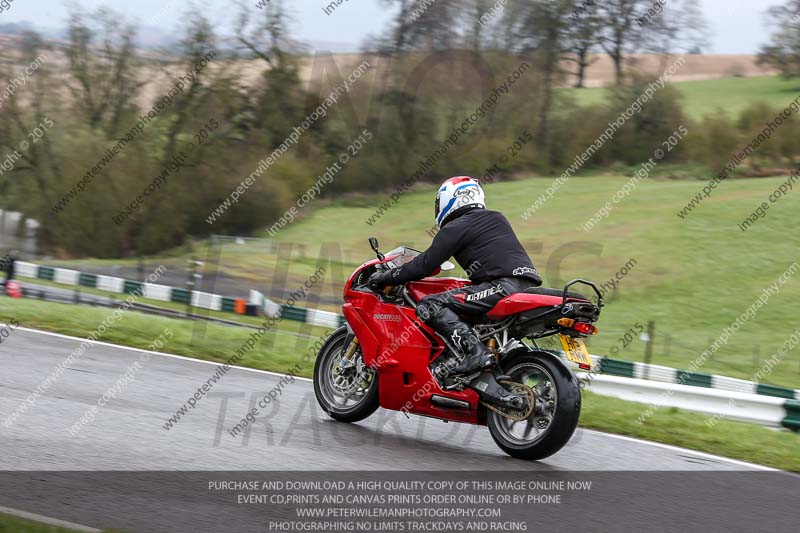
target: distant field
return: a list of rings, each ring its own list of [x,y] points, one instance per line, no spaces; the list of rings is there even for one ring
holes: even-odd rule
[[[763,102],[774,108],[782,108],[800,95],[800,80],[786,80],[779,76],[759,76],[755,77],[732,77],[695,81],[683,81],[670,84],[684,95],[684,109],[690,117],[699,119],[720,109],[731,117],[736,117],[742,109],[756,102]],[[575,97],[580,104],[593,104],[605,102],[608,94],[608,88],[585,88],[583,89],[559,89],[563,93]]]
[[[628,330],[655,320],[656,330],[653,363],[683,368],[696,358],[796,260],[800,242],[796,219],[800,200],[800,191],[783,199],[746,234],[736,227],[783,180],[774,178],[727,181],[685,221],[675,214],[702,186],[702,182],[654,179],[643,183],[589,234],[579,227],[628,180],[622,177],[574,178],[532,218],[525,222],[519,215],[552,181],[546,177],[488,185],[489,208],[499,208],[507,215],[550,287],[579,276],[605,283],[633,258],[634,262],[600,318],[600,334],[589,342],[593,353],[641,362],[646,346],[637,336],[630,344],[621,339]],[[402,243],[424,250],[430,243],[433,188],[426,186],[406,195],[373,226],[364,223],[386,196],[342,200],[306,213],[306,217],[278,234],[279,241],[285,244],[284,255],[265,251],[264,243],[227,244],[220,255],[221,272],[270,285],[295,288],[314,271],[323,247],[335,257],[320,291],[331,309],[337,308],[344,280],[354,266],[373,256],[366,241],[371,234],[378,237],[384,251]],[[749,379],[798,327],[797,315],[800,279],[792,279],[699,370]],[[800,388],[800,358],[797,351],[790,353],[764,382]],[[185,263],[185,257],[173,254],[163,262]]]
[[[558,286],[571,278],[584,277],[604,283],[632,258],[638,262],[619,284],[619,293],[602,313],[599,335],[590,342],[593,352],[607,355],[613,347],[620,350],[618,357],[642,361],[645,346],[638,338],[625,348],[617,339],[638,322],[656,321],[655,363],[681,367],[693,360],[799,257],[800,239],[796,223],[800,194],[788,197],[772,207],[767,217],[745,234],[736,225],[780,183],[781,179],[752,179],[727,182],[685,221],[675,214],[702,186],[701,182],[660,180],[644,182],[632,196],[622,201],[606,220],[588,234],[578,227],[623,185],[625,178],[575,178],[532,219],[525,221],[519,215],[552,180],[536,179],[490,185],[487,189],[489,207],[501,209],[510,219],[549,286]],[[431,240],[424,232],[431,227],[430,206],[434,190],[428,189],[407,196],[372,227],[365,224],[378,199],[360,208],[347,201],[308,213],[308,218],[279,234],[280,239],[318,247],[320,242],[335,242],[347,250],[363,250],[360,257],[370,258],[366,236],[378,236],[385,250],[402,243],[425,249]],[[700,370],[748,379],[797,327],[796,303],[800,297],[800,278],[789,283]],[[800,359],[797,352],[786,359],[768,381],[785,386],[800,387]]]

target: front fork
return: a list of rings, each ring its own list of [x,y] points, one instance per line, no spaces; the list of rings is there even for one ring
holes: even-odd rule
[[[338,369],[340,373],[344,371],[355,367],[356,362],[353,357],[357,350],[358,346],[358,340],[353,333],[348,333],[345,338],[344,347],[346,347],[342,358],[339,364]]]

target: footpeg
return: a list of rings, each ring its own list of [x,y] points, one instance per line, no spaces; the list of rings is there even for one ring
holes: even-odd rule
[[[451,384],[443,386],[442,390],[446,391],[455,390],[463,390],[465,387],[470,386],[471,382],[480,375],[480,372],[467,376],[454,376],[450,379],[454,380]]]

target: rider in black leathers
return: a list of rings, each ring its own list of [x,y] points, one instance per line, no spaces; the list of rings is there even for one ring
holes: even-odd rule
[[[504,297],[542,284],[541,278],[504,215],[498,212],[485,209],[483,190],[476,181],[466,177],[457,177],[446,181],[440,189],[436,201],[436,215],[440,230],[427,250],[400,268],[373,274],[368,282],[373,288],[379,289],[387,285],[399,285],[431,275],[445,261],[453,257],[468,273],[473,285],[422,298],[417,307],[417,316],[464,354],[463,361],[448,372],[453,375],[468,375],[496,365],[495,358],[460,316],[480,317],[489,311]]]

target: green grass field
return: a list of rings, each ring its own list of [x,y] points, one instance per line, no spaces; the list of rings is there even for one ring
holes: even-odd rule
[[[799,258],[800,236],[796,230],[800,193],[794,192],[770,208],[766,217],[744,234],[736,226],[784,180],[777,178],[729,180],[685,220],[676,215],[705,182],[652,179],[641,183],[631,196],[618,203],[609,216],[588,233],[579,227],[615,194],[628,178],[598,176],[590,178],[574,178],[532,218],[523,221],[521,213],[553,180],[544,177],[488,185],[489,207],[504,211],[549,286],[558,287],[571,278],[582,277],[604,284],[632,259],[636,262],[618,284],[618,292],[610,298],[599,323],[600,334],[590,340],[591,352],[639,362],[644,359],[645,345],[638,337],[628,344],[623,337],[631,327],[636,331],[655,321],[653,363],[685,369],[738,317]],[[316,269],[319,254],[334,258],[320,292],[338,302],[343,281],[355,265],[373,256],[365,240],[372,234],[379,238],[384,251],[402,243],[424,250],[430,243],[432,187],[422,186],[407,195],[372,226],[364,223],[386,197],[343,199],[306,213],[306,217],[278,234],[279,241],[287,245],[284,255],[265,252],[262,243],[224,244],[220,261],[223,273],[271,281],[286,274],[285,287],[296,287]],[[800,296],[800,281],[792,278],[698,371],[750,379],[797,328],[797,301]],[[794,350],[762,381],[800,389],[800,351]],[[163,261],[186,262],[180,255],[172,254]]]
[[[558,286],[578,276],[605,283],[633,258],[637,263],[619,283],[618,295],[611,298],[599,322],[600,334],[589,342],[593,352],[605,356],[617,348],[617,359],[642,360],[646,346],[638,338],[629,344],[619,340],[629,328],[654,320],[656,329],[653,363],[683,368],[691,362],[797,260],[800,241],[796,223],[800,193],[785,198],[771,208],[767,216],[745,234],[736,225],[782,181],[778,178],[737,180],[726,182],[685,221],[675,214],[703,186],[701,181],[648,180],[614,208],[609,217],[588,233],[579,226],[616,193],[627,178],[597,177],[573,179],[532,218],[526,221],[519,216],[533,199],[551,183],[551,179],[532,179],[488,185],[489,208],[501,209],[511,222],[549,286]],[[423,249],[429,245],[431,187],[406,196],[372,227],[364,223],[378,202],[362,208],[345,201],[313,212],[278,236],[282,240],[320,247],[320,243],[333,242],[348,250],[360,250],[364,260],[371,256],[365,237],[375,234],[385,250],[402,243]],[[800,295],[800,279],[790,279],[746,325],[699,370],[748,379],[797,327],[796,303]],[[766,382],[800,388],[800,351],[792,352]]]
[[[646,409],[644,405],[593,394],[585,391],[580,424],[585,427],[671,444],[793,471],[800,471],[800,435],[775,431],[758,426],[722,420],[711,429],[705,424],[709,416],[666,408],[657,409],[641,426],[634,421]],[[120,321],[106,331],[101,340],[144,349],[168,327],[174,336],[161,351],[219,362],[227,360],[251,334],[249,330],[212,324],[198,330],[195,322],[128,312]],[[13,317],[26,326],[82,337],[95,328],[110,312],[106,309],[28,300],[11,300],[3,297],[0,301],[0,322]],[[313,348],[319,337],[325,335],[325,330],[287,321],[265,335],[260,344],[246,355],[238,365],[283,373],[300,363],[300,376],[311,377],[313,361],[302,365],[301,357],[304,352]]]
[[[742,109],[756,102],[763,102],[774,108],[783,108],[800,94],[800,80],[786,80],[778,76],[759,76],[757,77],[733,77],[710,80],[690,81],[672,83],[684,96],[684,109],[688,116],[696,119],[720,109],[731,117],[736,117]],[[608,90],[604,88],[586,88],[582,89],[561,89],[562,94],[567,94],[575,98],[579,104],[597,104],[607,101]]]

